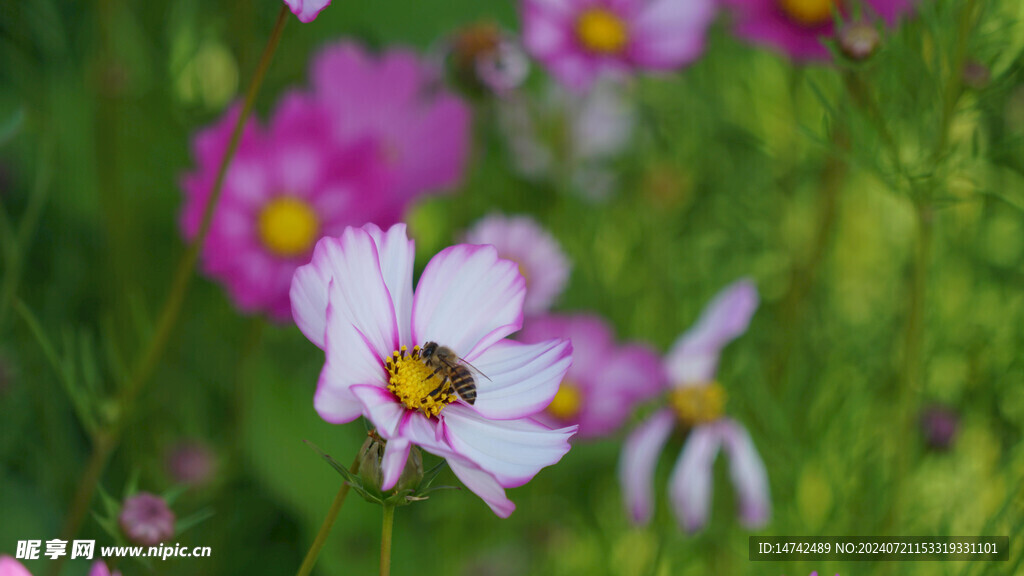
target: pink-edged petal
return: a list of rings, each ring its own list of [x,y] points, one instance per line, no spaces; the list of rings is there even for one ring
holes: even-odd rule
[[[758,528],[763,526],[770,518],[771,508],[768,479],[765,466],[745,427],[735,421],[726,419],[717,423],[721,430],[724,448],[730,459],[730,476],[739,500],[739,515],[742,523],[749,528]]]
[[[382,386],[386,375],[379,355],[363,335],[338,312],[333,301],[328,304],[326,312],[327,324],[325,339],[326,360],[320,375],[314,401],[314,407],[323,419],[332,423],[348,423],[362,414],[362,408],[350,390],[353,385],[378,383]],[[335,280],[328,281],[329,288],[333,288]]]
[[[656,413],[631,433],[623,449],[619,467],[619,478],[622,485],[627,512],[634,523],[642,525],[648,523],[652,514],[653,506],[654,476],[659,456],[665,443],[675,424],[675,417],[670,410],[663,410]]]
[[[19,562],[12,557],[7,555],[0,556],[0,576],[32,576],[30,572]]]
[[[722,290],[705,309],[697,323],[675,343],[666,358],[666,369],[673,384],[680,385],[708,382],[714,378],[721,349],[731,341],[746,331],[759,300],[756,288],[750,280],[745,279],[736,282]]]
[[[669,481],[670,498],[678,521],[687,532],[699,531],[707,522],[712,496],[712,466],[721,443],[721,438],[714,424],[692,428]]]
[[[385,491],[393,489],[399,479],[403,470],[404,470],[411,446],[410,442],[402,437],[387,441],[381,463],[382,479],[381,490]]]
[[[296,17],[303,23],[308,23],[313,21],[321,11],[329,5],[332,0],[284,0],[285,3]]]
[[[323,260],[311,263],[329,268],[329,274],[334,280],[330,283],[328,299],[335,316],[328,324],[326,331],[329,335],[333,328],[349,325],[355,328],[366,343],[376,354],[378,359],[388,358],[399,347],[399,336],[395,311],[391,297],[383,278],[379,253],[371,235],[363,229],[347,228],[340,238],[333,241],[324,241]],[[328,356],[333,352],[328,348]]]
[[[412,336],[417,345],[433,341],[450,348],[462,357],[472,362],[477,354],[522,326],[522,307],[525,294],[525,282],[514,262],[500,259],[494,247],[461,244],[444,249],[432,258],[424,270],[414,295],[412,315]]]
[[[405,223],[394,225],[385,232],[373,224],[367,224],[363,228],[373,239],[378,251],[383,279],[391,298],[396,313],[401,344],[412,345],[411,334],[411,314],[413,298],[412,280],[415,255],[415,242],[408,238]]]
[[[489,506],[495,514],[502,518],[507,518],[515,509],[515,505],[506,497],[504,489],[494,477],[471,463],[457,458],[448,458],[447,462],[452,471],[459,480]]]
[[[356,397],[363,407],[363,412],[376,428],[378,433],[386,440],[391,441],[399,438],[399,430],[408,411],[394,396],[393,394],[383,387],[370,385],[358,385],[350,387],[351,393]]]
[[[311,262],[297,268],[292,278],[290,293],[293,319],[300,330],[310,341],[320,348],[324,349],[328,287],[333,273],[327,263],[327,244],[336,243],[338,239],[322,238],[315,246]]]
[[[481,353],[472,363],[481,374],[475,376],[477,395],[474,409],[484,417],[501,420],[524,418],[541,411],[548,406],[557,393],[559,385],[572,361],[572,346],[568,340],[555,339],[537,344],[527,344],[506,340],[498,342]]]
[[[507,488],[521,486],[534,477],[540,469],[558,462],[570,447],[568,440],[577,430],[576,426],[552,430],[530,419],[512,420],[487,420],[465,405],[453,404],[445,408],[443,414],[445,437],[456,453],[474,463],[495,477],[499,484]]]

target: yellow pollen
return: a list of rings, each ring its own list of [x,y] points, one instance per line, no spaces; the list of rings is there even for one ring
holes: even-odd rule
[[[618,15],[611,11],[603,8],[591,8],[582,12],[576,21],[576,37],[585,49],[595,53],[609,55],[620,53],[626,46],[628,39],[628,32],[626,24]]]
[[[684,424],[695,426],[716,420],[722,416],[726,397],[724,388],[715,381],[708,384],[676,388],[669,393],[669,402],[679,418]]]
[[[270,201],[262,209],[259,215],[259,236],[264,246],[275,255],[283,257],[292,257],[304,254],[311,248],[319,233],[319,223],[316,213],[310,205],[299,199],[288,196],[281,196]]]
[[[838,0],[778,0],[778,5],[786,14],[789,17],[797,23],[804,26],[815,26],[823,24],[831,19],[833,8],[838,4]]]
[[[420,346],[415,346],[410,354],[404,345],[400,350],[394,352],[385,364],[389,377],[388,389],[409,409],[421,411],[427,417],[437,416],[444,406],[455,401],[457,396],[450,383],[445,383],[445,377],[441,373],[435,374],[433,369],[427,366],[420,356]]]
[[[576,385],[568,381],[563,381],[556,395],[547,409],[550,414],[559,419],[564,420],[568,420],[576,416],[580,411],[583,398],[581,391]]]

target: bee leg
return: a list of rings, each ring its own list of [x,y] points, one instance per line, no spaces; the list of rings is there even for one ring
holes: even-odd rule
[[[435,397],[442,392],[448,382],[448,378],[444,378],[441,382],[435,389],[428,393],[428,396]]]

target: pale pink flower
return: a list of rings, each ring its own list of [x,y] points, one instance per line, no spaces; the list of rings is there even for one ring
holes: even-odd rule
[[[104,561],[98,560],[93,563],[88,576],[121,576],[121,572],[117,571],[111,572]]]
[[[499,214],[493,214],[478,221],[464,236],[466,242],[472,244],[489,244],[496,248],[500,257],[515,262],[526,283],[526,296],[523,308],[525,313],[534,314],[550,309],[554,301],[563,291],[568,281],[571,265],[567,257],[556,239],[529,216],[506,216]]]
[[[173,537],[175,533],[175,516],[163,498],[147,492],[141,492],[126,499],[118,518],[119,525],[126,538],[131,542],[146,546],[154,546]]]
[[[765,467],[746,429],[736,421],[722,416],[724,400],[721,386],[714,381],[721,349],[745,331],[758,304],[757,290],[751,282],[744,280],[727,287],[710,303],[696,324],[678,340],[666,357],[665,364],[669,383],[669,407],[658,411],[631,433],[623,450],[619,472],[627,510],[634,523],[645,524],[650,520],[653,507],[653,478],[659,455],[672,430],[681,424],[691,430],[669,481],[669,493],[677,520],[688,531],[697,531],[707,523],[711,501],[713,462],[720,448],[730,457],[730,477],[738,496],[740,520],[748,527],[758,527],[766,522],[770,514],[769,486]]]
[[[619,429],[639,403],[649,399],[664,389],[665,376],[657,355],[648,347],[639,343],[617,344],[610,329],[603,319],[595,315],[579,314],[568,316],[552,316],[530,317],[516,339],[527,343],[538,342],[553,338],[567,338],[573,344],[573,362],[564,379],[554,400],[544,413],[545,419],[556,425],[579,424],[579,438],[597,438],[610,435]]]
[[[313,21],[321,11],[331,3],[331,0],[284,0],[285,3],[293,13],[301,22],[308,23]]]
[[[716,0],[521,0],[524,43],[528,51],[539,60],[568,88],[581,91],[587,90],[596,78],[603,74],[624,75],[636,69],[662,71],[675,70],[695,60],[704,50],[706,32],[714,17],[717,4]]]
[[[370,420],[387,443],[382,459],[382,490],[390,490],[398,480],[413,444],[446,459],[454,474],[500,516],[506,517],[515,509],[503,489],[525,484],[543,467],[556,463],[569,449],[568,440],[576,426],[553,430],[531,419],[551,402],[571,361],[571,344],[561,339],[536,344],[526,344],[504,339],[521,327],[525,283],[514,262],[500,259],[494,247],[460,244],[441,251],[426,266],[414,293],[412,279],[415,244],[407,238],[403,223],[384,231],[373,225],[348,229],[338,238],[323,238],[317,245],[311,263],[297,269],[290,292],[296,324],[311,341],[325,351],[326,359],[314,400],[315,409],[328,423],[347,423],[363,415]],[[474,403],[458,398],[420,357],[421,347],[432,342],[448,348],[475,373],[476,395]]]
[[[340,234],[346,226],[374,222],[388,226],[400,218],[405,205],[386,196],[389,184],[382,160],[373,144],[365,140],[342,148],[330,138],[325,112],[309,99],[295,92],[285,95],[267,130],[255,120],[249,120],[228,172],[201,255],[202,271],[223,283],[238,308],[246,313],[265,312],[276,321],[290,321],[289,285],[296,267],[309,261],[314,244],[321,236]],[[192,145],[198,168],[183,178],[182,185],[186,196],[181,218],[182,231],[189,240],[198,233],[202,216],[238,114],[237,106],[215,125],[197,134]]]
[[[385,158],[392,184],[392,191],[398,201],[406,202],[419,194],[450,190],[460,182],[466,163],[470,141],[470,111],[463,101],[440,85],[440,71],[433,68],[411,50],[391,49],[379,55],[369,54],[356,42],[344,41],[327,46],[318,53],[313,62],[311,74],[316,97],[328,112],[328,127],[334,139],[344,145],[370,140]]]

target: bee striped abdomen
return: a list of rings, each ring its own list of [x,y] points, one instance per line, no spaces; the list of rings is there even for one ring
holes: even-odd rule
[[[465,401],[471,405],[474,405],[477,394],[475,382],[472,373],[466,366],[460,365],[452,366],[449,376],[451,384],[458,395]]]

